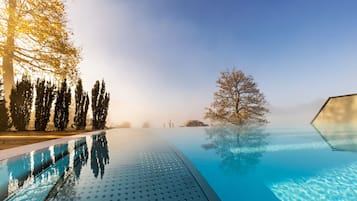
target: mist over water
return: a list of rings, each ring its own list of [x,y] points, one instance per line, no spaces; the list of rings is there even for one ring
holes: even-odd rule
[[[321,1],[315,1],[308,6],[303,1],[292,4],[286,2],[274,4],[267,2],[257,5],[252,2],[231,1],[223,3],[207,4],[202,1],[156,1],[152,2],[126,1],[110,1],[99,3],[94,0],[76,0],[67,3],[70,26],[75,34],[75,40],[83,49],[83,60],[79,66],[85,89],[89,91],[96,80],[104,78],[111,96],[109,124],[118,124],[129,121],[133,127],[141,127],[144,122],[150,122],[152,127],[161,127],[171,120],[177,126],[190,119],[202,120],[206,108],[211,103],[216,87],[216,81],[221,71],[234,66],[246,73],[253,76],[272,108],[268,118],[271,124],[302,124],[309,123],[325,100],[331,96],[348,94],[356,92],[355,77],[357,73],[355,58],[357,29],[351,25],[357,18],[353,2],[349,7],[334,1],[327,6]]]

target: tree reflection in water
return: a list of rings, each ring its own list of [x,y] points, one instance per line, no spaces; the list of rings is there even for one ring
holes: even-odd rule
[[[89,157],[89,152],[86,138],[82,138],[70,143],[60,144],[47,148],[35,151],[18,158],[9,159],[2,163],[0,163],[0,170],[2,171],[0,175],[0,200],[6,199],[10,195],[17,193],[19,197],[23,196],[26,192],[24,189],[31,185],[43,186],[44,189],[54,181],[53,178],[62,177],[65,173],[69,173],[66,182],[75,181],[79,178],[83,167],[87,164]],[[91,168],[95,177],[98,177],[99,173],[103,179],[105,165],[109,164],[109,154],[106,136],[104,132],[100,134],[92,136],[91,161]],[[72,154],[71,150],[74,150],[74,158],[69,156]],[[73,172],[69,165],[73,162]],[[74,145],[74,149],[69,148]]]
[[[263,129],[259,127],[239,126],[220,126],[218,127],[213,127],[206,129],[206,133],[211,143],[209,144],[201,145],[205,149],[215,149],[215,151],[222,159],[221,167],[228,172],[237,172],[240,174],[246,174],[260,162],[260,159],[263,155],[265,151],[265,147],[268,143],[266,142],[266,138],[269,133],[265,133]]]
[[[16,192],[20,192],[18,196],[21,197],[21,189],[31,185],[36,185],[40,186],[43,184],[46,188],[46,183],[51,181],[51,178],[58,176],[62,176],[64,172],[68,170],[69,163],[68,148],[68,144],[60,144],[52,147],[53,149],[53,157],[51,154],[51,147],[34,151],[30,153],[18,158],[16,157],[8,160],[6,165],[8,174],[7,178],[0,178],[1,187],[0,200],[4,199],[8,196],[13,194]],[[55,161],[61,164],[57,165],[53,165]],[[1,179],[6,180],[2,183]],[[15,200],[20,199],[18,198],[12,198]],[[24,190],[22,193],[27,193]]]
[[[68,169],[70,161],[69,155],[68,144],[62,144],[58,145],[55,145],[54,147],[55,159],[56,163],[57,161],[61,161],[61,165],[57,165],[56,168],[58,175],[63,175]]]
[[[14,192],[26,182],[31,176],[31,158],[30,154],[26,154],[26,155],[16,160],[9,160],[6,165],[7,167],[7,174],[8,172],[7,178],[1,177],[0,180],[0,189],[1,187],[0,194],[0,200],[4,199],[9,195]]]
[[[74,162],[74,171],[76,178],[79,178],[81,171],[83,166],[87,164],[89,154],[88,151],[88,147],[85,139],[83,139],[75,142],[75,150],[74,157],[75,161]]]
[[[101,178],[103,178],[104,173],[105,169],[105,165],[109,164],[109,154],[106,136],[105,137],[105,133],[100,133],[102,134],[92,136],[92,140],[91,157],[91,168],[95,177],[97,177],[100,171]]]

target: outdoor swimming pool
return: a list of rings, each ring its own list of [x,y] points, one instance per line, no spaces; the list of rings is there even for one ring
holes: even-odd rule
[[[166,129],[122,129],[110,130],[99,135],[85,137],[62,144],[52,146],[0,162],[0,199],[15,200],[31,199],[36,200],[74,200],[205,200],[209,199],[210,189],[204,186],[206,181],[221,200],[357,200],[357,133],[354,128],[344,127],[316,128],[308,126],[302,128],[188,128]],[[188,162],[171,152],[171,144],[175,146]],[[203,176],[202,180],[194,173],[196,169]],[[186,168],[192,163],[195,168]]]

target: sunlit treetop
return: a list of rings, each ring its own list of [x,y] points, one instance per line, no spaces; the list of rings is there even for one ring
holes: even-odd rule
[[[80,60],[80,48],[75,46],[71,38],[73,34],[67,27],[67,18],[65,10],[65,5],[63,1],[55,0],[6,0],[0,2],[0,54],[2,66],[6,68],[4,60],[8,59],[13,61],[14,76],[21,74],[29,74],[35,77],[46,75],[55,78],[67,78],[74,81],[78,76],[78,71],[77,66]],[[13,37],[13,44],[11,40]]]

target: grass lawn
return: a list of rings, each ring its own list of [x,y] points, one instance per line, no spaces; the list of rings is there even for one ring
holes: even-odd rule
[[[49,140],[61,138],[72,135],[80,134],[82,133],[92,131],[90,130],[70,130],[68,131],[47,131],[43,132],[37,131],[16,131],[0,132],[0,150],[11,148],[23,145],[30,144],[31,144],[44,141]]]

